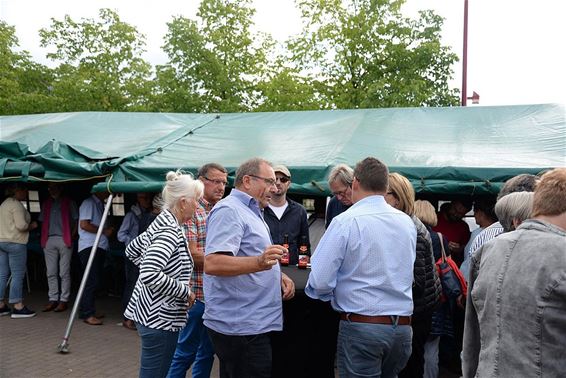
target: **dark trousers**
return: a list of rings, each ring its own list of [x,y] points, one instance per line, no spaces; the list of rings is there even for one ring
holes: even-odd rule
[[[424,347],[430,333],[432,324],[432,314],[413,316],[412,323],[413,336],[412,341],[412,350],[411,355],[404,369],[398,375],[399,378],[421,378],[424,374]]]
[[[220,362],[220,378],[269,378],[271,374],[272,353],[271,349],[270,334],[266,333],[256,335],[236,336],[230,336],[219,333],[207,328],[211,340]]]
[[[98,285],[99,277],[104,265],[106,250],[99,248],[95,251],[95,255],[80,302],[79,311],[79,318],[84,319],[95,315],[95,293]],[[91,248],[87,248],[79,251],[79,256],[83,270],[84,275],[91,251]]]
[[[125,282],[122,298],[122,310],[125,311],[129,302],[139,275],[139,268],[132,262],[126,257],[124,257]]]

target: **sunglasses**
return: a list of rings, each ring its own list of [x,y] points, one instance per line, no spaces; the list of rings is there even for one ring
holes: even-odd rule
[[[290,178],[284,177],[278,177],[277,176],[276,181],[278,180],[282,183],[286,183],[290,181]]]

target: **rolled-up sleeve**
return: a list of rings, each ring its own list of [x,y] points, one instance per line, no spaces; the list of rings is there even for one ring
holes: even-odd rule
[[[218,252],[231,252],[234,256],[238,253],[244,233],[244,225],[236,210],[228,207],[222,207],[212,211],[209,215],[207,222],[207,231],[205,251],[205,255]]]

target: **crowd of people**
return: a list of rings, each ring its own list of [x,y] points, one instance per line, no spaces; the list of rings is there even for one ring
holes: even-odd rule
[[[440,206],[438,213],[431,202],[417,199],[411,182],[399,173],[391,173],[381,160],[368,156],[353,168],[342,164],[332,168],[327,181],[333,196],[326,207],[326,230],[312,255],[308,280],[303,292],[311,299],[329,302],[340,318],[336,351],[339,377],[439,377],[439,362],[444,358],[456,360],[464,377],[487,376],[558,376],[566,370],[563,357],[566,301],[566,168],[558,168],[537,176],[522,174],[507,181],[496,198],[457,198]],[[140,377],[184,377],[191,368],[193,377],[210,377],[214,356],[218,356],[221,377],[271,377],[272,369],[271,333],[283,330],[283,302],[295,298],[295,282],[280,269],[285,255],[291,265],[298,263],[299,245],[310,242],[306,208],[286,196],[293,178],[288,168],[256,157],[241,164],[235,173],[234,186],[227,196],[228,172],[220,163],[205,163],[194,177],[180,171],[167,173],[162,194],[139,193],[117,232],[104,224],[104,202],[109,193],[94,193],[78,207],[57,182],[48,184],[48,198],[43,202],[37,224],[20,202],[28,196],[23,184],[9,185],[0,213],[0,314],[22,319],[36,314],[23,304],[23,287],[29,232],[39,226],[47,271],[48,302],[43,311],[67,311],[71,292],[70,263],[74,239],[78,236],[78,255],[84,270],[92,259],[79,306],[79,317],[92,326],[104,324],[95,307],[95,289],[111,234],[126,245],[123,327],[137,331],[141,339]],[[449,258],[464,281],[457,295],[448,294],[445,271],[439,263]],[[471,232],[464,218],[472,209],[477,229]],[[10,279],[9,306],[3,297]]]

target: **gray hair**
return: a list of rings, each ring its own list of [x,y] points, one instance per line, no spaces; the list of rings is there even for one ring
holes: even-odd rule
[[[180,170],[175,171],[169,171],[166,175],[166,183],[162,191],[163,209],[172,210],[179,201],[183,198],[190,198],[198,200],[203,196],[204,188],[204,184],[199,180],[195,180],[190,174],[186,174]]]
[[[520,191],[522,192],[517,192],[511,193],[499,199],[495,206],[495,212],[506,233],[513,230],[513,221],[516,220],[522,222],[530,217],[532,212],[534,193],[532,192]]]
[[[351,187],[354,175],[354,170],[349,166],[345,164],[337,164],[331,171],[328,178],[328,183],[329,185],[334,182],[339,181],[344,185]]]
[[[258,175],[262,164],[266,164],[267,165],[272,166],[271,162],[261,158],[252,158],[246,161],[239,166],[236,172],[235,183],[234,182],[235,187],[240,186],[243,182],[243,177],[247,175]]]

